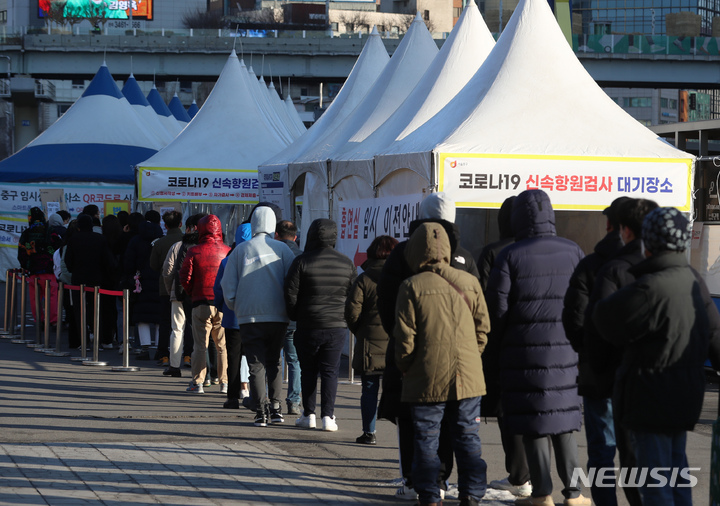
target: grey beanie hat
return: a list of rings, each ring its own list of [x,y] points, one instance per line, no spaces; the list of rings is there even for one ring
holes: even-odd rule
[[[442,219],[452,223],[455,223],[456,209],[454,200],[443,192],[434,192],[429,195],[421,202],[419,212],[419,219]]]
[[[657,253],[665,250],[682,252],[689,248],[691,236],[691,223],[676,208],[668,207],[662,207],[655,209],[646,215],[643,222],[642,229],[642,239],[646,249],[653,253]]]

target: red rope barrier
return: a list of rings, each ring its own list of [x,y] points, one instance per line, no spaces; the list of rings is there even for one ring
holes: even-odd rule
[[[116,290],[100,289],[98,293],[105,295],[119,296],[122,297],[124,292]],[[71,290],[78,291],[80,290],[80,286],[64,284],[64,288]],[[85,292],[89,292],[91,293],[95,291],[95,287],[89,287],[85,286]]]

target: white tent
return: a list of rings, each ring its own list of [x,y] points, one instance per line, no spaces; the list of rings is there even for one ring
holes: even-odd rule
[[[308,207],[314,212],[311,218],[329,215],[331,201],[327,188],[333,187],[334,199],[352,199],[373,197],[372,182],[359,178],[346,178],[338,184],[334,183],[329,167],[329,161],[345,144],[351,137],[361,141],[366,138],[389,118],[409,94],[420,79],[438,52],[437,46],[418,14],[385,68],[363,100],[340,126],[320,139],[297,159],[289,165],[289,179],[291,187],[304,173],[306,189],[303,195],[304,214],[302,227],[304,231],[310,222],[304,218],[309,214],[304,210]]]
[[[476,74],[448,105],[419,128],[401,133],[393,145],[375,158],[375,180],[380,181],[394,170],[407,169],[414,171],[431,185],[451,194],[460,207],[499,207],[505,198],[529,188],[540,188],[547,191],[557,209],[599,210],[619,196],[653,199],[662,204],[690,210],[693,157],[669,145],[626,113],[593,81],[572,52],[545,0],[521,0],[496,46]]]
[[[258,78],[251,67],[248,67],[248,73],[251,83],[251,87],[254,98],[265,115],[269,123],[277,133],[278,137],[282,139],[288,144],[292,143],[296,137],[290,131],[280,118],[270,101],[267,91],[267,87],[262,77]]]
[[[291,205],[289,199],[292,186],[288,184],[288,165],[313,146],[319,140],[340,127],[346,119],[367,94],[390,60],[378,31],[374,28],[356,62],[338,94],[324,113],[307,131],[283,151],[265,161],[259,168],[261,176],[261,199],[273,201],[288,212]],[[305,209],[305,216],[310,216],[309,210]],[[327,185],[324,190],[320,189],[327,195]]]
[[[300,133],[304,133],[307,129],[302,121],[288,92],[288,94],[284,101],[284,105],[288,111],[288,115],[295,124]]]
[[[291,134],[293,136],[293,140],[297,139],[303,132],[298,128],[297,124],[293,122],[288,113],[288,111],[277,90],[272,80],[271,80],[267,87],[267,91],[270,102],[283,124]]]
[[[257,167],[261,162],[288,145],[280,140],[267,121],[263,111],[259,108],[251,90],[252,83],[244,66],[233,50],[211,93],[195,117],[171,144],[138,166],[138,191],[140,200],[157,201],[181,201],[252,204],[258,201]]]
[[[349,176],[358,176],[372,183],[374,179],[374,156],[393,142],[401,132],[421,125],[439,111],[455,96],[477,71],[494,46],[495,41],[483,20],[475,1],[470,0],[456,25],[422,78],[402,104],[389,119],[364,140],[360,139],[356,136],[351,137],[344,148],[331,159],[331,170],[335,183]],[[381,197],[385,191],[395,195],[403,193],[420,193],[427,184],[413,184],[419,178],[407,178],[412,172],[405,171],[405,177],[401,177],[391,184],[386,181],[382,187],[379,181],[374,181]]]
[[[158,115],[147,100],[132,73],[127,80],[122,90],[122,93],[128,101],[140,118],[141,122],[160,140],[160,146],[163,147],[172,141],[173,137],[161,122]]]

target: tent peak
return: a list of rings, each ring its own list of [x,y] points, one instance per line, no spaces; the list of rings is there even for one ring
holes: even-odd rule
[[[234,58],[232,57],[237,58],[237,54],[235,49],[233,48],[231,51],[230,57],[232,58]]]
[[[377,30],[377,25],[374,25],[372,30],[370,34],[371,35],[379,35],[378,28]]]
[[[415,20],[413,21],[418,22],[422,22],[422,17],[420,12],[418,11],[416,14]]]

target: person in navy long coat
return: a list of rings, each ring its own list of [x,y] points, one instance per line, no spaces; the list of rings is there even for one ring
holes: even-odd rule
[[[527,498],[527,504],[552,504],[552,489],[549,438],[554,448],[566,503],[575,505],[590,504],[570,482],[573,470],[577,467],[577,445],[573,432],[581,429],[581,401],[577,391],[578,358],[565,334],[562,322],[563,299],[572,273],[584,254],[578,245],[569,240],[556,236],[554,212],[548,195],[543,190],[528,190],[521,193],[513,203],[511,222],[516,242],[502,250],[497,257],[490,275],[486,295],[492,323],[492,337],[500,340],[500,371],[501,407],[509,432],[522,435],[528,461],[533,489],[532,497]]]

